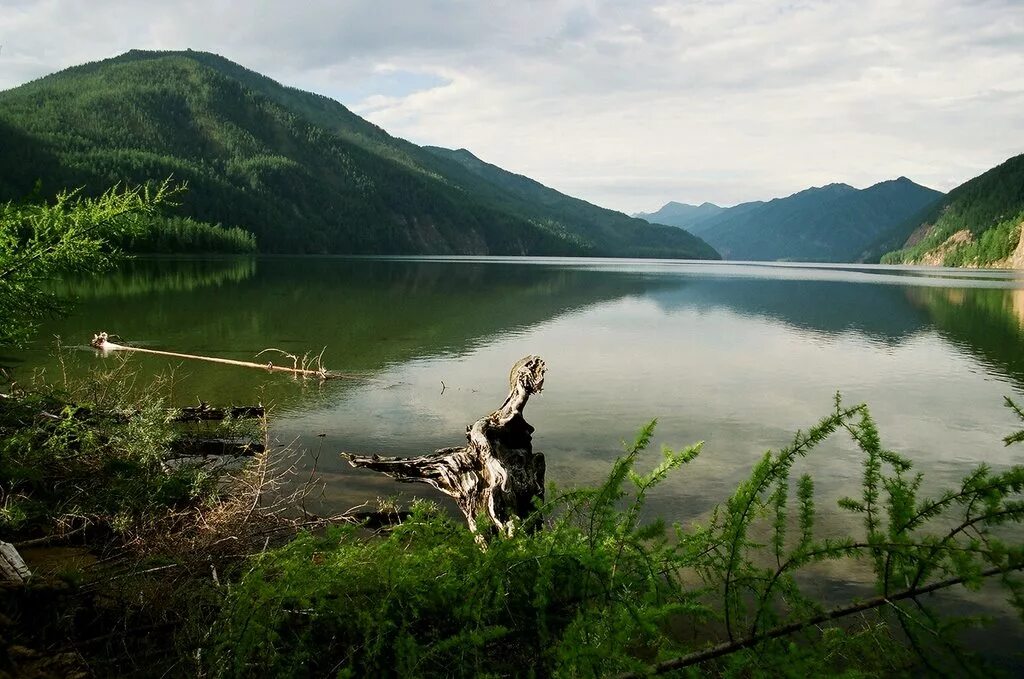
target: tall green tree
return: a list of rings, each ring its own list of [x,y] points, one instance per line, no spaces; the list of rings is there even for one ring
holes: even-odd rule
[[[62,275],[100,273],[110,268],[123,254],[112,242],[121,241],[143,231],[161,206],[170,204],[183,188],[165,182],[151,186],[115,187],[97,197],[84,197],[79,191],[61,192],[52,202],[0,204],[0,346],[23,344],[44,317],[66,311],[68,301],[47,290],[47,283]]]

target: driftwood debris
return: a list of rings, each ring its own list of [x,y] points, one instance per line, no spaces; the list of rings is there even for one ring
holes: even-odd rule
[[[24,584],[31,576],[30,571],[16,548],[11,544],[6,542],[0,541],[0,582],[8,584],[19,585]]]
[[[254,406],[234,406],[230,408],[217,408],[201,402],[199,406],[184,407],[172,412],[174,421],[179,422],[214,421],[220,421],[226,419],[258,419],[264,417],[266,413],[265,409],[262,405]]]
[[[132,352],[169,357],[203,361],[235,366],[262,369],[272,372],[283,372],[305,377],[315,377],[322,380],[345,378],[357,379],[356,376],[346,375],[324,369],[318,356],[314,357],[313,364],[315,368],[298,367],[299,358],[285,352],[280,352],[289,358],[293,359],[294,367],[274,365],[270,360],[266,364],[159,350],[122,345],[110,341],[108,333],[101,332],[95,335],[90,343],[92,347],[104,353],[120,351]],[[303,360],[304,367],[307,362]]]
[[[531,355],[519,360],[510,373],[510,393],[501,407],[467,427],[467,446],[440,449],[432,454],[411,458],[404,458],[342,454],[354,467],[363,467],[384,473],[404,482],[424,482],[454,498],[472,530],[478,533],[477,518],[484,512],[499,532],[510,536],[515,529],[516,521],[526,518],[533,511],[535,499],[543,499],[544,489],[545,461],[543,455],[532,450],[533,427],[524,420],[523,411],[530,396],[542,391],[546,366],[540,357]]]
[[[265,451],[266,447],[263,443],[251,440],[224,438],[184,437],[171,441],[172,452],[170,457],[164,459],[172,459],[190,457],[252,457]]]

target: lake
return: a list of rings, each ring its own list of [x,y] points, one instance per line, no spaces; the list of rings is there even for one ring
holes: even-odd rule
[[[46,325],[36,346],[0,358],[20,380],[39,370],[59,378],[53,337],[60,336],[71,372],[113,365],[123,359],[98,356],[85,346],[95,331],[107,331],[140,346],[250,361],[268,346],[297,354],[321,352],[327,368],[362,375],[366,379],[317,382],[262,371],[141,356],[130,358],[147,372],[172,373],[176,403],[247,404],[260,401],[272,407],[272,437],[317,455],[326,483],[324,503],[336,510],[387,495],[436,497],[431,489],[401,485],[368,471],[351,469],[337,457],[340,450],[410,456],[463,442],[466,425],[502,404],[510,366],[525,354],[539,354],[548,364],[546,388],[526,409],[527,420],[536,427],[533,445],[547,456],[548,479],[562,485],[599,482],[638,427],[657,417],[656,443],[678,447],[704,440],[702,455],[653,493],[648,510],[676,521],[700,520],[732,491],[766,449],[776,449],[831,411],[833,395],[870,405],[886,446],[913,458],[930,491],[952,486],[979,461],[1000,468],[1017,462],[1024,448],[1004,447],[1000,439],[1018,427],[1003,396],[1024,400],[1024,272],[848,265],[527,258],[418,258],[264,257],[136,260],[107,277],[57,286],[79,300],[73,315]],[[801,467],[813,473],[825,528],[856,531],[861,523],[835,508],[835,497],[859,493],[861,455],[847,438],[836,436]],[[832,577],[855,581],[860,575],[843,570]]]
[[[545,392],[529,404],[527,418],[536,427],[535,446],[547,455],[549,479],[559,482],[597,482],[639,426],[657,417],[657,442],[677,446],[706,441],[702,457],[652,499],[661,512],[677,518],[700,513],[730,492],[764,450],[778,447],[829,412],[837,390],[847,402],[868,402],[887,446],[913,457],[937,486],[951,484],[971,463],[1012,464],[1020,454],[999,441],[1016,424],[1002,397],[1024,395],[1024,272],[872,266],[529,258],[408,258],[272,257],[135,260],[107,277],[63,284],[60,290],[79,299],[71,317],[46,324],[33,348],[3,358],[21,380],[39,368],[58,378],[54,349],[59,335],[73,372],[118,363],[119,357],[100,358],[85,345],[101,329],[139,346],[250,361],[290,362],[258,351],[272,347],[300,355],[322,351],[326,367],[369,378],[319,383],[261,371],[138,355],[131,358],[148,373],[174,373],[174,401],[248,404],[259,400],[271,406],[274,437],[323,450],[319,469],[334,476],[328,493],[339,505],[406,488],[344,465],[335,454],[340,450],[410,455],[461,442],[465,426],[499,405],[507,392],[508,369],[524,354],[540,354],[549,365]],[[860,459],[850,442],[838,438],[815,458],[822,491],[840,491],[860,478]]]

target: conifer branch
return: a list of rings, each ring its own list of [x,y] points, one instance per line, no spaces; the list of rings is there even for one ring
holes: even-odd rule
[[[706,649],[673,659],[667,660],[650,667],[648,673],[625,673],[619,675],[619,679],[633,679],[652,674],[656,675],[693,666],[732,654],[770,640],[788,636],[807,628],[840,619],[854,614],[871,610],[899,601],[913,598],[966,583],[970,578],[966,576],[959,576],[916,588],[909,588],[888,596],[880,595],[858,603],[834,608],[824,613],[774,628],[764,633],[748,636],[742,639],[719,644]],[[1006,567],[993,567],[982,571],[976,576],[984,578],[1024,570],[1024,563]]]

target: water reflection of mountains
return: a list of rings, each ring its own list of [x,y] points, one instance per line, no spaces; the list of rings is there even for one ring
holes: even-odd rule
[[[1024,290],[1017,288],[949,287],[854,284],[846,282],[718,278],[688,280],[671,289],[652,291],[649,296],[667,311],[678,309],[727,309],[736,314],[779,322],[802,331],[834,336],[854,331],[887,346],[897,346],[920,332],[935,329],[945,338],[1011,377],[1017,384],[1024,384]]]
[[[46,334],[81,335],[83,314],[129,340],[213,352],[253,353],[271,344],[293,352],[329,346],[328,355],[349,370],[375,370],[389,363],[425,356],[461,352],[496,335],[512,333],[594,304],[671,285],[669,281],[581,269],[501,263],[281,257],[238,261],[138,261],[101,281],[70,287],[80,300],[79,311],[72,319],[56,322]]]
[[[927,311],[910,303],[901,287],[890,285],[867,285],[833,281],[776,280],[762,278],[709,278],[687,280],[674,289],[652,292],[650,296],[665,310],[686,309],[707,310],[724,308],[741,315],[780,322],[797,329],[831,335],[854,331],[888,344],[897,344],[928,325],[929,317]]]
[[[595,304],[638,295],[656,302],[665,311],[726,309],[735,314],[778,322],[800,330],[833,336],[852,331],[892,347],[931,328],[1024,383],[1024,289],[859,284],[840,280],[776,278],[769,268],[762,277],[674,275],[645,268],[531,264],[513,261],[440,261],[281,257],[137,261],[105,279],[74,284],[73,288],[94,319],[114,319],[121,334],[128,338],[243,353],[259,351],[270,343],[295,352],[327,346],[350,369],[375,370],[389,363],[444,353],[459,353],[498,335],[512,333]]]

